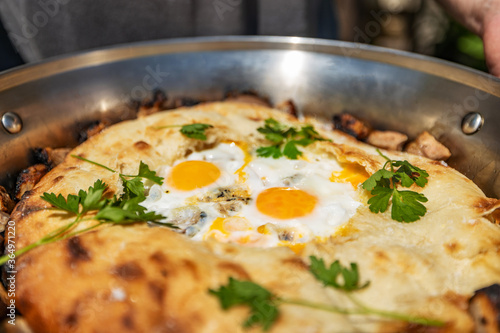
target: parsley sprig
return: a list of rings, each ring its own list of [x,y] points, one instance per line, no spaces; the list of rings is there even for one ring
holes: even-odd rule
[[[279,306],[284,303],[346,315],[374,315],[382,318],[398,320],[429,326],[441,327],[446,323],[434,319],[424,318],[396,312],[379,310],[365,305],[354,296],[352,292],[363,289],[369,286],[369,280],[361,285],[357,264],[351,262],[350,267],[343,267],[338,260],[333,263],[327,268],[323,260],[311,255],[311,264],[309,269],[313,276],[327,287],[332,287],[338,290],[344,291],[355,307],[343,308],[308,301],[300,299],[289,299],[277,296],[258,284],[250,281],[242,281],[230,277],[228,283],[217,290],[210,289],[209,293],[217,297],[223,310],[242,305],[250,307],[250,315],[243,324],[244,328],[256,325],[260,325],[264,331],[268,331],[279,316]]]
[[[115,195],[111,198],[105,193],[109,186],[99,179],[86,190],[80,190],[77,195],[71,193],[65,197],[61,194],[57,195],[53,193],[44,193],[41,198],[52,205],[52,209],[76,216],[73,221],[49,233],[37,241],[15,252],[15,256],[19,256],[37,247],[75,236],[96,228],[105,224],[129,224],[139,222],[148,222],[157,223],[168,227],[175,228],[172,224],[159,222],[166,217],[154,212],[146,212],[146,208],[139,204],[146,199],[144,185],[141,179],[148,179],[161,186],[164,178],[156,176],[155,172],[149,169],[148,165],[141,161],[137,175],[131,175],[119,174],[123,184],[123,192],[119,197]],[[76,155],[71,156],[103,168],[116,174],[115,170],[103,165]],[[86,221],[98,221],[89,227],[73,231],[79,223]],[[0,266],[10,259],[5,255],[0,258]]]
[[[425,206],[420,202],[426,202],[429,200],[422,194],[417,192],[398,189],[398,185],[408,188],[415,184],[420,187],[424,187],[428,182],[427,177],[430,175],[424,170],[414,166],[407,161],[399,161],[391,160],[377,149],[378,152],[386,161],[383,167],[367,179],[361,186],[373,195],[368,201],[370,211],[374,213],[385,212],[388,208],[390,200],[392,202],[391,213],[391,218],[396,221],[409,223],[419,220],[427,211]]]
[[[313,127],[314,126],[308,125],[302,126],[299,130],[293,127],[288,127],[272,118],[265,119],[264,127],[260,127],[256,130],[265,135],[265,138],[273,143],[272,145],[258,148],[256,151],[258,156],[267,157],[272,157],[276,159],[282,156],[286,156],[290,159],[296,159],[303,154],[302,153],[297,146],[307,146],[316,141],[325,141]]]
[[[205,132],[208,128],[213,128],[213,125],[201,123],[193,123],[195,124],[179,125],[169,125],[157,127],[154,128],[157,129],[172,128],[181,127],[180,132],[187,137],[204,141],[208,139],[207,138]]]
[[[360,286],[358,267],[356,263],[350,263],[350,269],[342,266],[340,262],[337,260],[331,264],[329,268],[326,267],[323,259],[319,259],[314,256],[310,256],[311,261],[310,272],[314,275],[317,280],[321,281],[324,285],[349,292],[363,289],[369,286],[370,282],[368,281],[361,285]],[[342,282],[339,282],[339,277],[342,277]]]
[[[227,286],[221,286],[219,290],[209,290],[210,293],[218,297],[222,308],[226,310],[234,306],[241,305],[247,305],[250,309],[250,314],[242,326],[246,327],[250,327],[257,324],[262,326],[263,330],[268,330],[278,317],[279,313],[277,305],[278,298],[270,292],[261,286],[250,281],[241,281],[230,277]]]

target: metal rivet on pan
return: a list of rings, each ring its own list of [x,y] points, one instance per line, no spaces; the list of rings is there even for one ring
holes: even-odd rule
[[[20,117],[16,114],[12,112],[8,112],[4,114],[3,113],[1,120],[1,122],[3,126],[9,133],[14,134],[19,133],[22,129],[22,121]]]
[[[482,115],[477,112],[471,112],[464,116],[463,120],[462,121],[462,130],[464,134],[471,135],[476,133],[480,130],[484,123],[484,119]]]

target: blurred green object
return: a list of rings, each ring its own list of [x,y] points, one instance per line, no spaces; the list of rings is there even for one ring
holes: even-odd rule
[[[484,46],[482,40],[478,36],[469,34],[469,35],[460,36],[457,41],[457,47],[459,51],[472,57],[478,60],[483,61],[485,60],[484,50]]]
[[[449,28],[443,41],[436,46],[435,56],[447,60],[455,62],[483,71],[488,72],[485,60],[484,51],[484,46],[481,38],[472,33],[454,20],[450,19]]]

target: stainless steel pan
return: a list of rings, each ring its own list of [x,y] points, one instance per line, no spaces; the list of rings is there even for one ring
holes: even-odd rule
[[[0,77],[0,114],[3,124],[0,128],[0,184],[10,185],[14,174],[29,164],[30,149],[43,146],[59,147],[77,145],[76,133],[79,125],[104,117],[116,119],[129,117],[134,109],[129,102],[149,96],[156,89],[163,89],[171,96],[184,96],[207,100],[221,99],[228,90],[254,90],[276,102],[292,98],[304,113],[328,119],[334,114],[344,110],[355,112],[378,128],[399,130],[413,136],[424,130],[429,131],[452,150],[453,156],[448,163],[464,173],[483,189],[487,195],[500,197],[500,80],[486,74],[436,59],[397,51],[350,43],[290,37],[213,37],[171,40],[128,45],[63,57],[5,72]]]

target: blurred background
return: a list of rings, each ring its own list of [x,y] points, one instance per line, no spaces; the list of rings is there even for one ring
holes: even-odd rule
[[[322,17],[312,37],[331,38],[370,44],[428,55],[459,63],[483,71],[487,71],[483,51],[483,45],[481,39],[470,32],[453,20],[432,0],[319,0]],[[0,71],[21,65],[26,62],[17,50],[12,41],[13,35],[5,22],[12,18],[5,13],[1,13],[4,21],[0,26]],[[102,43],[87,47],[92,48],[103,46]],[[226,5],[230,6],[236,0],[228,1]],[[214,0],[212,4],[216,8],[218,0]]]
[[[376,13],[388,13],[389,17],[380,25],[381,33],[368,41],[370,44],[419,53],[455,62],[483,71],[487,71],[482,40],[454,20],[433,0],[365,0],[351,2],[337,1],[344,6],[353,7],[347,9],[355,19],[360,27],[365,27],[365,35],[369,36],[369,22],[377,19]],[[346,40],[363,42],[360,32],[356,37],[356,32],[349,26],[354,24],[346,22],[342,30],[345,34],[341,37]]]

